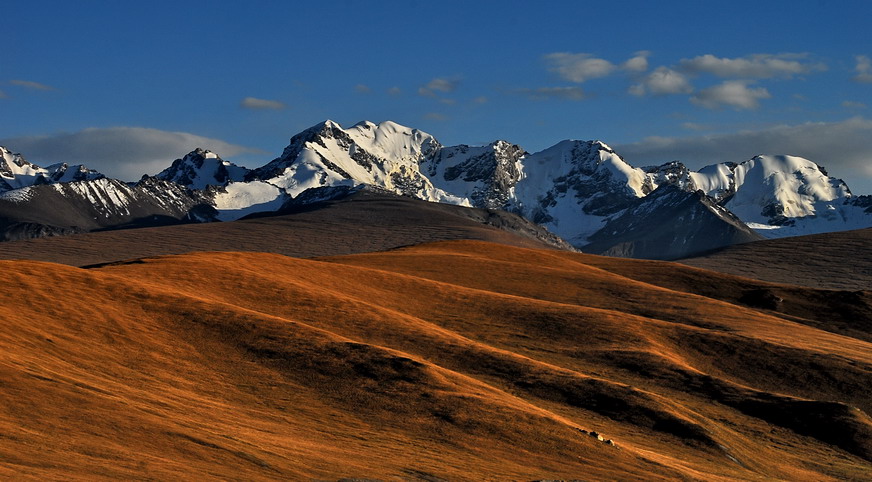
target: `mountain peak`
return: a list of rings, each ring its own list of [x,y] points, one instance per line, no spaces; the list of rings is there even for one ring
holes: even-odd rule
[[[655,259],[675,259],[695,253],[743,242],[763,239],[728,210],[717,204],[701,191],[687,191],[674,184],[666,184],[659,187],[645,197],[635,200],[621,213],[609,219],[603,227],[589,238],[590,243],[582,247],[583,251],[598,254]]]
[[[209,150],[198,147],[186,155],[185,154],[184,159],[198,157],[206,159],[209,158],[214,158],[221,159],[218,155]]]
[[[332,130],[336,129],[340,130],[343,129],[339,123],[329,119],[324,120],[304,130],[303,132],[308,132],[312,131],[317,132],[323,132]]]
[[[780,226],[793,223],[794,218],[826,217],[838,210],[851,195],[844,181],[828,176],[825,170],[814,162],[798,156],[780,155],[759,155],[738,164],[726,163],[706,167],[690,175],[695,185],[739,216],[743,221],[763,225]]]
[[[174,182],[190,189],[202,190],[209,186],[225,186],[231,182],[242,181],[249,170],[224,160],[210,150],[206,150],[198,147],[180,159],[176,159],[170,166],[154,176],[159,179]]]

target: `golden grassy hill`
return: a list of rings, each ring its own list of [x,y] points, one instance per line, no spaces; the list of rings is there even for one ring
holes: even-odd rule
[[[29,261],[0,261],[5,277],[0,328],[0,477],[46,479],[143,478],[334,479],[338,478],[516,480],[560,478],[640,480],[677,479],[721,480],[774,478],[796,480],[861,479],[872,473],[872,329],[872,293],[822,291],[756,282],[670,263],[624,260],[471,241],[450,241],[385,252],[308,260],[263,253],[201,253],[150,258],[89,269]],[[614,447],[582,431],[601,433]]]

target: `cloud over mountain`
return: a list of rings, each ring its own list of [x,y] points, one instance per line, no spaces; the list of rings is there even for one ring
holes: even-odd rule
[[[254,149],[220,140],[183,132],[173,132],[141,127],[112,127],[108,128],[89,128],[76,132],[0,139],[0,144],[14,151],[24,153],[27,159],[38,164],[48,164],[56,162],[82,163],[109,176],[127,180],[136,180],[144,173],[154,173],[164,168],[171,161],[198,147],[211,150],[225,158],[244,153],[260,152]]]
[[[700,136],[678,137],[650,137],[638,142],[612,146],[625,157],[641,164],[647,163],[656,164],[673,160],[680,160],[693,167],[720,162],[745,160],[759,154],[789,154],[812,159],[828,168],[831,175],[846,179],[857,194],[872,194],[872,182],[861,183],[872,174],[872,148],[867,140],[872,137],[872,120],[861,117],[855,117],[840,122],[822,123],[808,123],[793,125],[780,125],[763,129]]]

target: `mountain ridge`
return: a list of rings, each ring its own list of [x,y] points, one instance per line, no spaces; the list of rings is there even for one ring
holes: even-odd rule
[[[844,181],[829,176],[826,170],[811,161],[793,156],[758,156],[740,163],[723,163],[692,171],[677,160],[660,166],[634,167],[602,141],[565,140],[535,154],[502,139],[483,146],[443,146],[430,134],[389,121],[378,124],[364,120],[347,129],[329,119],[294,135],[280,156],[258,168],[249,169],[224,161],[215,153],[198,148],[154,176],[144,176],[137,185],[154,178],[179,185],[183,189],[171,189],[170,201],[153,189],[146,204],[198,206],[196,212],[170,214],[178,221],[230,221],[255,212],[275,211],[310,189],[337,186],[373,185],[395,193],[423,200],[513,212],[541,225],[579,247],[616,246],[627,243],[615,228],[615,221],[663,186],[673,185],[688,193],[700,191],[712,202],[696,195],[700,214],[715,205],[727,210],[762,237],[779,237],[872,226],[872,198],[852,195]],[[727,243],[758,238],[750,235],[734,236],[735,218],[728,222],[709,224],[710,239]],[[669,256],[684,257],[693,254],[691,246],[713,249],[720,246],[679,239],[677,230],[673,236],[686,251],[671,251]],[[60,230],[89,230],[88,226],[61,223],[45,228]],[[4,148],[5,165],[13,159]],[[92,173],[80,165],[77,172]],[[601,252],[616,252],[610,247],[604,247]],[[678,219],[678,213],[665,216]]]

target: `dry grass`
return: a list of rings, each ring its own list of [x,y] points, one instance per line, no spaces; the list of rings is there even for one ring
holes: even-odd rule
[[[779,283],[801,285],[816,288],[843,290],[872,290],[872,258],[869,254],[872,247],[872,228],[857,230],[761,241],[731,246],[714,252],[680,261],[682,263],[710,270]]]
[[[473,239],[525,247],[542,248],[547,246],[536,240],[517,235],[525,230],[516,226],[499,229],[482,222],[483,211],[363,191],[343,200],[305,207],[298,213],[222,223],[180,225],[109,231],[0,243],[0,259],[25,259],[83,266],[136,258],[202,251],[245,251],[274,253],[297,257],[307,257],[348,254],[378,251],[442,240]]]
[[[774,478],[798,480],[861,479],[871,471],[872,348],[868,330],[837,313],[829,320],[802,316],[806,309],[785,297],[779,312],[735,301],[736,292],[708,294],[702,282],[718,275],[687,267],[675,278],[669,262],[641,269],[622,260],[469,241],[430,244],[388,252],[308,260],[261,253],[197,253],[148,259],[88,270],[40,262],[0,262],[7,278],[0,318],[0,476],[65,479],[128,478],[337,479],[343,477],[473,480],[562,478],[648,480],[681,478],[711,480]],[[618,444],[611,447],[579,431],[598,431]],[[754,282],[725,277],[728,286],[745,286]],[[789,289],[762,283],[754,289]],[[857,295],[868,308],[870,293]]]

